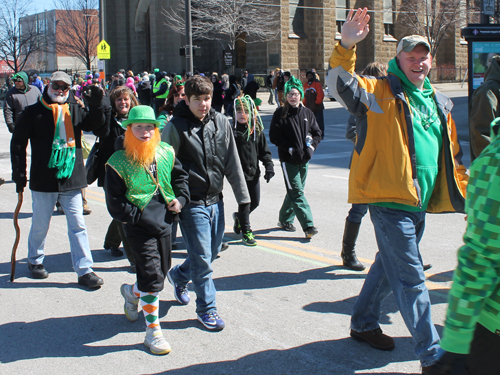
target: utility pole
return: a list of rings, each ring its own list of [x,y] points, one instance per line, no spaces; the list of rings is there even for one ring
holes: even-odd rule
[[[186,68],[186,73],[193,73],[193,54],[192,37],[191,14],[191,0],[185,0],[185,14],[186,18],[185,25],[186,33],[185,31],[186,38],[185,36],[185,41],[186,47],[185,45]]]

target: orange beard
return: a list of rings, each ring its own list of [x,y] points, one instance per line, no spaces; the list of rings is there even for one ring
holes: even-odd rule
[[[161,139],[159,128],[155,128],[154,136],[148,141],[144,142],[136,138],[128,126],[125,133],[124,144],[125,150],[127,157],[135,162],[148,166],[152,163],[155,157],[157,145],[160,143]]]

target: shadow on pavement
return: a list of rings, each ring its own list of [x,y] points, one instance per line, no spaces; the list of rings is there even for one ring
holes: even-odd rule
[[[13,220],[13,212],[1,212],[0,215],[0,219],[8,219]],[[32,217],[32,213],[30,212],[24,213],[26,212],[20,212],[18,218],[19,219],[27,219]]]
[[[223,361],[193,365],[181,368],[156,373],[156,375],[165,374],[173,375],[178,374],[218,374],[293,374],[297,375],[302,374],[308,375],[313,374],[352,374],[356,371],[380,368],[394,362],[405,362],[415,360],[413,351],[407,349],[413,345],[411,337],[395,337],[396,349],[389,352],[375,351],[366,344],[357,342],[349,338],[314,342],[284,350],[267,350],[247,355],[235,360]]]
[[[69,317],[51,318],[29,323],[23,322],[13,322],[0,325],[1,339],[4,344],[0,353],[0,363],[7,363],[24,360],[40,358],[83,357],[101,356],[109,353],[136,349],[141,350],[147,350],[142,342],[128,345],[94,346],[89,344],[108,339],[124,332],[144,332],[143,320],[138,324],[126,324],[126,319],[123,314],[103,314],[101,315],[90,315]]]
[[[273,288],[306,283],[309,280],[327,280],[350,279],[364,279],[367,275],[356,273],[342,273],[336,274],[331,271],[340,270],[345,271],[344,268],[337,266],[327,266],[329,267],[318,268],[296,273],[294,272],[261,272],[249,274],[243,274],[232,276],[216,278],[214,280],[217,290],[226,291],[253,289],[264,289]]]

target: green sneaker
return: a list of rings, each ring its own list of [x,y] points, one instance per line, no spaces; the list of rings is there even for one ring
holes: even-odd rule
[[[240,234],[241,232],[241,227],[239,222],[238,215],[235,211],[233,214],[234,225],[233,226],[233,230],[235,234]]]
[[[248,246],[256,246],[257,244],[255,237],[252,231],[246,231],[248,232],[244,232],[242,238],[243,243]]]

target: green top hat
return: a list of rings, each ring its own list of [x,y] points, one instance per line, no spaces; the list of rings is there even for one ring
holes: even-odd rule
[[[129,125],[136,123],[150,123],[156,126],[160,126],[160,121],[156,120],[155,114],[153,109],[149,106],[143,105],[133,107],[129,112],[129,115],[127,120],[126,120],[121,123],[122,127],[126,128]]]

